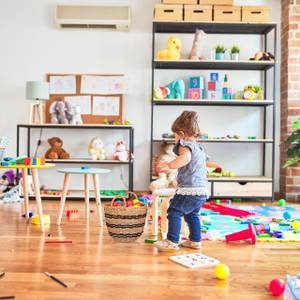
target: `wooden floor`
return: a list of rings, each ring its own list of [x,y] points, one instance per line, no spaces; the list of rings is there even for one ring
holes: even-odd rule
[[[204,242],[202,253],[216,258],[231,267],[231,275],[229,281],[219,281],[214,278],[213,269],[190,270],[168,261],[169,254],[158,253],[151,245],[144,243],[142,238],[139,242],[128,244],[115,244],[108,235],[105,228],[97,227],[97,213],[91,213],[90,225],[83,220],[69,222],[64,218],[61,228],[55,225],[58,212],[58,202],[44,201],[44,211],[52,216],[52,224],[43,237],[40,233],[39,228],[33,225],[26,226],[24,219],[20,217],[20,204],[10,205],[0,205],[0,272],[5,270],[6,274],[0,281],[0,296],[9,295],[15,295],[17,299],[51,299],[55,300],[64,299],[178,299],[238,299],[242,300],[273,299],[269,294],[266,288],[269,281],[275,277],[285,277],[286,273],[295,274],[300,271],[300,245],[292,243],[265,243],[254,246],[245,244],[229,245],[222,242]],[[62,287],[44,275],[45,270],[51,272],[70,286],[66,289]],[[45,240],[58,238],[63,237],[74,242],[71,244],[45,244]],[[80,208],[83,217],[83,202],[67,202],[67,208]],[[194,252],[185,250],[179,253]],[[33,201],[30,206],[34,208]]]

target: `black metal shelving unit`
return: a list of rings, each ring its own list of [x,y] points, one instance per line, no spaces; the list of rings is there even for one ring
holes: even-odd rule
[[[99,165],[128,165],[128,187],[131,192],[133,189],[133,179],[134,161],[133,157],[134,149],[134,128],[129,125],[106,125],[98,124],[100,125],[92,124],[76,125],[54,124],[17,124],[17,156],[21,155],[20,154],[20,145],[21,129],[25,129],[27,132],[27,148],[26,152],[28,157],[32,156],[31,155],[31,131],[38,129],[49,130],[53,129],[70,130],[70,129],[83,130],[93,129],[100,130],[124,130],[128,132],[129,144],[129,153],[131,153],[130,158],[128,162],[124,162],[112,160],[100,160],[78,159],[63,159],[55,160],[47,159],[46,161],[50,163],[61,164],[79,164],[84,165],[88,164]]]
[[[230,35],[234,34],[253,35],[257,35],[263,37],[263,45],[264,51],[268,51],[268,36],[273,33],[273,54],[277,59],[277,23],[271,23],[254,24],[242,23],[177,22],[154,21],[153,23],[152,40],[152,93],[151,126],[151,148],[150,153],[151,157],[150,168],[150,178],[155,179],[152,175],[152,159],[154,150],[153,148],[156,143],[167,142],[172,142],[172,139],[155,139],[153,135],[154,117],[154,106],[215,106],[217,107],[230,106],[246,107],[260,107],[263,111],[263,138],[256,140],[235,140],[235,141],[223,139],[219,140],[208,140],[202,139],[198,142],[205,143],[227,143],[234,144],[245,143],[262,144],[263,150],[263,161],[262,165],[261,176],[250,176],[227,178],[210,178],[212,195],[214,190],[214,185],[218,182],[237,182],[242,185],[251,182],[259,182],[272,183],[272,193],[270,197],[263,198],[270,198],[274,201],[275,156],[275,146],[276,94],[276,62],[247,61],[243,60],[239,61],[217,61],[209,60],[197,61],[182,59],[177,61],[155,60],[155,50],[156,34],[164,33],[169,34],[194,34],[197,29],[201,29],[208,34],[226,34]],[[263,72],[263,80],[265,96],[269,95],[269,88],[267,84],[268,76],[268,72],[273,71],[272,100],[255,101],[235,100],[193,100],[189,99],[181,100],[170,99],[166,100],[154,100],[153,94],[156,70],[179,70],[177,69],[196,70],[226,70],[253,71]],[[272,145],[271,177],[266,177],[266,144]],[[269,107],[272,111],[272,131],[271,138],[267,139],[267,110]],[[249,195],[251,196],[244,198],[262,198]]]

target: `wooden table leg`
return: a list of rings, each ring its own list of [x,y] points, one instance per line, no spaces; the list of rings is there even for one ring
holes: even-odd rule
[[[58,218],[57,223],[59,226],[61,223],[61,222],[64,210],[65,203],[68,190],[69,183],[70,179],[70,175],[69,173],[65,173],[64,178],[64,180],[62,192],[60,204],[60,209]]]
[[[29,220],[29,204],[28,187],[28,178],[27,169],[22,169],[22,184],[23,192],[24,202],[25,212],[25,216],[27,223]]]
[[[99,220],[99,225],[102,226],[103,226],[103,221],[102,208],[100,196],[100,190],[98,176],[97,174],[93,174],[94,191],[95,195],[96,203],[98,212]]]
[[[44,224],[43,213],[42,205],[40,193],[40,187],[38,174],[38,170],[33,168],[31,171],[32,173],[34,188],[36,201],[38,210],[40,225],[41,231],[44,232],[45,230]]]
[[[89,207],[89,174],[84,174],[84,193],[85,199],[86,219],[89,219],[90,210]]]
[[[157,236],[158,234],[158,196],[154,193],[153,192],[153,196],[152,213],[152,235]]]

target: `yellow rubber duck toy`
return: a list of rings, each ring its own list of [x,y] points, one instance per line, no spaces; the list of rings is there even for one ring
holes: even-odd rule
[[[168,38],[167,45],[167,49],[162,50],[157,52],[157,59],[160,60],[179,60],[181,56],[182,43],[181,40],[175,37],[172,36]]]

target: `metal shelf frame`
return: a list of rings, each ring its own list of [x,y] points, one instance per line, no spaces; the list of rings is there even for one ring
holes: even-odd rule
[[[266,142],[254,143],[263,147],[263,154],[261,172],[261,177],[266,177],[266,145],[268,144],[272,146],[271,171],[272,193],[272,202],[274,201],[275,181],[275,153],[276,125],[276,101],[277,97],[276,88],[276,82],[277,62],[266,62],[244,61],[235,62],[231,61],[194,61],[190,60],[168,61],[159,61],[155,59],[155,49],[156,35],[161,33],[194,34],[197,29],[202,29],[208,34],[225,34],[229,35],[234,34],[257,35],[263,38],[263,50],[268,52],[268,37],[273,34],[273,53],[276,59],[278,58],[277,45],[277,23],[256,24],[248,23],[239,23],[193,22],[174,22],[154,21],[152,31],[152,84],[151,127],[150,169],[150,178],[152,178],[152,161],[154,149],[154,144],[160,142],[166,141],[154,138],[154,107],[167,106],[212,106],[221,107],[225,106],[254,107],[260,107],[263,111],[263,136],[259,139]],[[272,93],[272,100],[258,101],[251,102],[241,101],[234,102],[234,101],[219,100],[215,101],[209,100],[201,100],[197,101],[193,100],[155,100],[153,94],[156,70],[177,70],[175,69],[212,70],[239,70],[245,72],[251,70],[255,70],[263,73],[263,84],[266,97],[271,89]],[[267,138],[267,109],[271,108],[272,122],[272,131],[269,138]],[[268,73],[272,73],[272,87],[267,86],[268,77]],[[238,144],[231,141],[221,141],[225,143]],[[204,143],[210,141],[200,141]]]
[[[127,125],[108,125],[96,124],[74,125],[52,124],[17,124],[17,150],[16,152],[17,158],[20,154],[20,145],[21,129],[25,129],[27,132],[27,156],[30,157],[31,155],[31,131],[37,129],[44,129],[48,130],[55,129],[69,130],[67,129],[86,130],[90,129],[105,130],[124,130],[128,132],[129,142],[129,152],[132,156],[128,162],[110,161],[112,160],[104,161],[96,161],[84,159],[80,160],[81,159],[60,160],[46,160],[49,162],[53,162],[57,164],[88,164],[101,165],[105,164],[118,165],[128,165],[128,187],[130,191],[133,191],[134,185],[134,162],[133,158],[134,150],[134,127]]]

